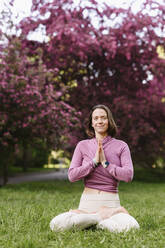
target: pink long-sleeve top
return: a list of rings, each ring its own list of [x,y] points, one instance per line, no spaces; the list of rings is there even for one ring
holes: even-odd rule
[[[101,164],[95,168],[94,166],[93,159],[95,156],[97,148],[97,142],[96,138],[88,139],[80,141],[77,145],[74,152],[69,170],[68,171],[68,177],[71,182],[77,181],[83,179],[86,187],[114,193],[118,192],[118,185],[120,180],[127,182],[131,181],[133,177],[133,166],[130,151],[128,145],[124,141],[108,136],[102,142],[104,152],[106,159],[110,164],[106,169]]]

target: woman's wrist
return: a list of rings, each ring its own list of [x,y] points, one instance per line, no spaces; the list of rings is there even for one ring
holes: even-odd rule
[[[106,160],[105,160],[101,162],[102,166],[105,168],[107,168],[108,167],[110,163]]]
[[[93,159],[93,163],[95,168],[99,166],[100,162],[98,162],[94,157]]]

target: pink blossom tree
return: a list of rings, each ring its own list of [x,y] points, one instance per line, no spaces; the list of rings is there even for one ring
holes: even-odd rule
[[[159,57],[157,51],[158,46],[164,47],[165,42],[164,33],[165,22],[164,17],[164,6],[151,0],[147,0],[139,12],[133,13],[131,9],[116,8],[105,4],[101,9],[95,0],[88,0],[88,6],[75,6],[72,0],[54,0],[50,2],[43,0],[33,0],[32,11],[32,16],[24,19],[16,28],[21,30],[20,36],[9,39],[5,47],[1,47],[0,56],[0,126],[1,132],[0,137],[1,151],[13,154],[18,145],[35,144],[39,138],[50,147],[66,147],[71,152],[77,140],[86,137],[84,131],[84,122],[91,107],[99,103],[107,104],[111,108],[119,128],[118,137],[128,142],[131,149],[134,160],[140,164],[146,164],[150,167],[156,162],[158,158],[163,156],[165,135],[164,121],[165,117],[165,60]],[[29,40],[29,35],[42,27],[47,40],[42,42]],[[79,118],[82,124],[80,128],[75,128]],[[97,21],[97,26],[93,21],[93,15]],[[64,141],[71,140],[64,146]],[[5,154],[4,165],[8,156]],[[74,113],[75,108],[78,113]]]
[[[0,147],[1,151],[0,156],[4,174],[4,185],[7,181],[7,166],[9,162],[9,158],[18,150],[21,145],[26,151],[27,145],[35,146],[40,141],[44,142],[48,149],[57,149],[67,143],[67,133],[71,131],[78,123],[78,115],[72,107],[60,99],[65,97],[65,89],[62,85],[62,82],[58,82],[57,89],[56,88],[56,80],[58,69],[48,69],[42,59],[42,49],[39,48],[36,52],[34,56],[28,56],[28,48],[22,49],[20,38],[13,36],[9,38],[7,43],[3,45],[3,48],[0,52]]]
[[[96,104],[101,103],[107,104],[111,108],[119,128],[119,137],[125,140],[129,143],[135,162],[144,163],[151,167],[163,153],[165,136],[164,122],[165,118],[165,60],[158,56],[157,49],[159,45],[163,47],[165,43],[164,32],[165,23],[164,14],[164,6],[151,0],[146,0],[141,9],[137,13],[133,13],[131,7],[127,9],[112,7],[106,3],[102,8],[95,0],[88,0],[88,6],[81,5],[75,6],[72,0],[54,0],[50,2],[42,0],[33,0],[33,4],[32,8],[33,16],[26,18],[20,23],[19,27],[22,31],[21,35],[25,38],[22,46],[29,47],[31,54],[36,52],[38,47],[42,47],[44,64],[50,69],[58,68],[59,72],[58,77],[65,85],[68,90],[68,97],[64,100],[78,110],[82,112],[81,118],[82,124],[91,107]],[[43,42],[41,45],[36,42],[28,41],[28,35],[38,29],[40,26],[48,38],[48,42]],[[77,137],[81,138],[85,137],[82,127],[77,133]],[[93,16],[97,19],[97,25],[94,25]]]

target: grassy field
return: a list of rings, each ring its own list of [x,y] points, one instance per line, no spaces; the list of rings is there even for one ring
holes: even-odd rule
[[[80,196],[83,186],[81,182],[71,184],[67,181],[43,182],[26,183],[17,185],[10,185],[0,188],[0,248],[86,248],[119,248],[165,248],[165,181],[157,179],[152,182],[134,181],[131,183],[121,183],[119,189],[121,202],[137,220],[141,226],[140,230],[131,230],[130,232],[117,234],[109,232],[105,230],[98,230],[94,228],[80,231],[69,231],[62,233],[53,233],[49,228],[49,222],[54,216],[71,208],[77,208]]]

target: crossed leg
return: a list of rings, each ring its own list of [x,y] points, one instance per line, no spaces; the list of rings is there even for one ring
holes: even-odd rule
[[[103,229],[107,229],[110,231],[116,231],[118,232],[126,230],[127,231],[131,229],[132,228],[139,228],[139,224],[137,222],[128,212],[124,207],[112,208],[104,206],[101,206],[98,211],[93,212],[89,212],[77,209],[72,210],[72,209],[68,212],[63,213],[55,217],[51,220],[50,225],[51,230],[56,231],[61,231],[68,230],[74,227],[81,229],[83,229],[93,225],[97,225],[97,227]]]
[[[117,208],[112,208],[104,206],[101,206],[98,211],[94,212],[90,212],[90,213],[86,211],[77,209],[72,210],[71,208],[69,212],[73,212],[79,214],[83,213],[88,214],[98,214],[100,216],[101,220],[103,220],[109,218],[114,215],[120,213],[125,213],[129,214],[127,210],[123,207],[121,206]]]

